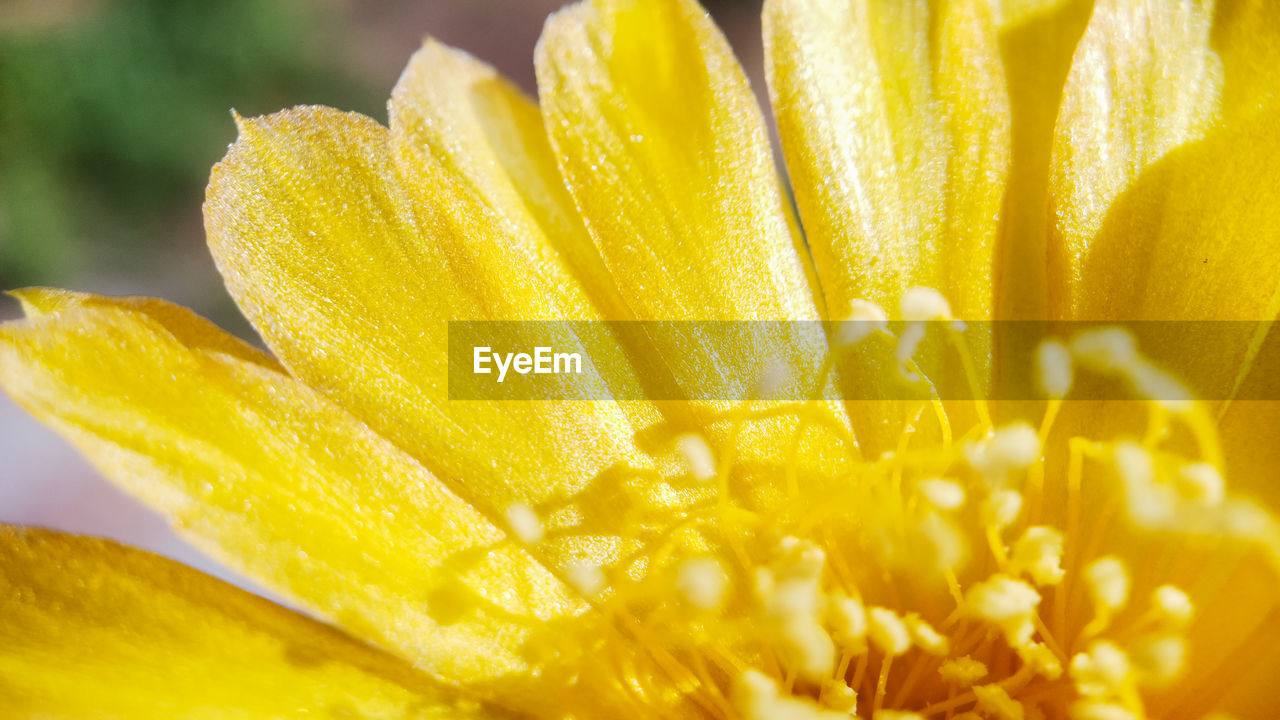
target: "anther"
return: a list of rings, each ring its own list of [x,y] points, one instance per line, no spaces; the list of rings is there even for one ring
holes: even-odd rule
[[[988,455],[989,460],[1003,470],[1020,470],[1028,468],[1041,457],[1041,446],[1036,430],[1026,423],[1017,422],[998,429],[990,439]]]
[[[1081,332],[1072,339],[1070,346],[1072,356],[1082,364],[1096,371],[1109,374],[1128,371],[1138,361],[1139,356],[1135,340],[1129,331],[1116,327],[1105,327]]]
[[[1191,619],[1194,613],[1194,607],[1190,598],[1184,591],[1172,585],[1162,585],[1154,590],[1152,594],[1152,611],[1163,624],[1177,628],[1184,627]]]
[[[1009,645],[1016,648],[1029,644],[1035,631],[1032,618],[1041,600],[1041,596],[1033,587],[1022,581],[998,574],[970,588],[966,595],[966,605],[969,613],[978,618],[991,623],[1002,630]]]
[[[1007,691],[997,683],[974,687],[973,691],[977,699],[977,705],[986,715],[996,720],[1025,720],[1025,709],[1020,703],[1011,698]]]
[[[717,473],[714,454],[704,438],[699,435],[690,433],[677,436],[675,443],[677,452],[682,456],[691,475],[700,482],[706,482],[715,478]]]
[[[1184,465],[1180,470],[1178,477],[1178,485],[1184,496],[1193,501],[1212,507],[1220,506],[1225,496],[1225,484],[1221,474],[1212,464],[1201,462]]]
[[[917,286],[907,289],[903,294],[900,300],[899,309],[904,320],[917,322],[952,319],[950,306],[945,297],[935,289]]]
[[[1049,399],[1063,399],[1069,391],[1073,380],[1072,356],[1069,349],[1059,341],[1051,339],[1041,342],[1037,349],[1035,359],[1038,387]]]
[[[987,675],[989,668],[983,663],[967,655],[945,661],[939,668],[939,674],[944,682],[961,687],[969,687]]]
[[[512,531],[521,542],[531,545],[540,542],[544,536],[544,528],[537,514],[529,507],[521,503],[514,503],[508,507],[505,514],[507,521]]]
[[[1043,643],[1031,643],[1016,650],[1017,654],[1031,672],[1042,676],[1049,680],[1057,680],[1062,674],[1063,670],[1061,662],[1055,654]]]
[[[940,634],[926,621],[915,614],[908,614],[903,620],[904,624],[908,630],[915,645],[926,653],[934,655],[946,655],[950,649],[950,642],[948,638]]]
[[[1070,665],[1070,675],[1078,691],[1083,695],[1093,697],[1103,697],[1118,694],[1129,680],[1132,666],[1126,653],[1113,643],[1106,641],[1098,641],[1091,644],[1086,652],[1077,653],[1072,659]]]
[[[834,338],[834,346],[843,347],[856,345],[874,333],[887,331],[887,317],[881,306],[866,300],[858,299],[851,302],[850,310],[843,321],[838,323]]]
[[[1143,684],[1157,687],[1166,686],[1178,678],[1185,666],[1187,651],[1186,638],[1173,634],[1163,633],[1140,638],[1133,643],[1130,655],[1133,666],[1138,673]]]
[[[1039,586],[1055,585],[1062,581],[1065,573],[1060,564],[1064,548],[1064,538],[1061,532],[1053,528],[1042,526],[1034,526],[1026,529],[1014,544],[1011,558],[1010,573],[1025,573]]]
[[[1013,524],[1021,512],[1023,501],[1021,494],[1013,490],[997,490],[990,495],[983,504],[983,517],[984,523],[997,529],[1003,529]]]
[[[677,589],[688,604],[701,610],[714,610],[721,606],[727,586],[728,580],[719,562],[712,558],[698,558],[684,561],[679,568],[676,581]]]
[[[944,511],[951,511],[959,509],[965,502],[966,494],[962,485],[954,480],[939,478],[931,478],[920,481],[916,486],[925,500],[936,509]]]
[[[590,598],[597,597],[606,585],[606,579],[603,572],[597,565],[569,565],[565,570],[566,579],[575,590],[585,597]]]
[[[1107,556],[1094,561],[1084,571],[1085,581],[1095,607],[1101,613],[1113,613],[1121,609],[1127,604],[1130,585],[1129,573],[1122,562],[1113,556]]]
[[[867,650],[868,617],[865,607],[859,600],[840,594],[830,596],[827,611],[827,622],[834,639],[844,651],[859,655]]]
[[[906,652],[911,647],[911,635],[905,623],[891,610],[881,607],[873,607],[868,610],[868,634],[871,642],[888,656],[897,656]]]

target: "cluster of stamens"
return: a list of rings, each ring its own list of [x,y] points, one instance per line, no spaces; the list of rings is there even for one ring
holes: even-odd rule
[[[1186,675],[1195,653],[1189,636],[1198,612],[1188,587],[1143,573],[1107,545],[1115,533],[1163,538],[1175,554],[1182,536],[1274,549],[1278,526],[1269,514],[1226,493],[1214,421],[1178,382],[1141,356],[1131,335],[1119,328],[1103,328],[1040,344],[1035,360],[1044,409],[1038,425],[1015,419],[999,424],[978,392],[973,426],[954,438],[946,403],[936,399],[907,412],[898,446],[870,460],[850,446],[848,470],[816,490],[794,481],[796,456],[785,457],[788,514],[739,502],[730,483],[741,422],[674,437],[669,448],[685,469],[684,483],[709,488],[709,501],[687,508],[667,530],[640,541],[637,551],[610,565],[565,568],[565,578],[618,633],[618,642],[601,638],[602,652],[634,654],[608,666],[623,676],[616,683],[642,703],[664,698],[657,686],[671,687],[706,715],[731,720],[836,720],[855,716],[882,720],[1070,718],[1074,720],[1137,720],[1150,717],[1152,693],[1167,693]],[[1101,441],[1059,429],[1068,394],[1081,370],[1122,381],[1147,410],[1145,432]],[[899,310],[906,326],[895,336],[878,305],[855,302],[850,325],[833,334],[834,354],[876,337],[890,337],[903,377],[928,382],[912,359],[931,321],[951,321],[948,303],[935,291],[917,288],[906,292]],[[543,526],[531,509],[517,505],[507,515],[514,536],[531,547],[544,540]],[[960,339],[962,323],[947,326],[967,370],[975,367]],[[1183,431],[1194,442],[1173,447],[1167,439]],[[795,412],[796,433],[806,432],[809,416]],[[1211,707],[1197,708],[1186,717],[1208,717]],[[777,385],[775,367],[760,382]]]

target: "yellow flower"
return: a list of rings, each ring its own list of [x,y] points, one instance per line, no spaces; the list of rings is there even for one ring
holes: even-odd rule
[[[782,192],[760,110],[724,40],[692,0],[590,0],[552,16],[537,51],[538,105],[473,58],[429,41],[410,63],[390,99],[390,126],[325,108],[299,108],[240,122],[240,137],[213,172],[205,209],[209,242],[227,286],[274,354],[260,352],[169,303],[41,290],[19,291],[28,318],[0,329],[0,381],[15,399],[74,442],[104,473],[166,515],[197,545],[345,633],[150,555],[100,541],[29,529],[0,530],[0,700],[6,717],[218,717],[871,718],[1267,718],[1279,702],[1280,622],[1276,404],[1179,399],[1176,375],[1195,378],[1204,397],[1246,397],[1273,382],[1274,340],[1265,332],[1280,309],[1280,3],[1109,0],[1057,3],[767,1],[763,12],[768,82],[799,218]],[[978,385],[1012,364],[1033,363],[1048,403],[862,401],[748,405],[654,402],[450,402],[447,392],[448,319],[862,320],[869,324],[839,334],[817,379],[881,387],[836,362],[862,344],[884,343],[910,373],[958,373]],[[1103,328],[1042,346],[1035,358],[998,355],[999,335],[939,353],[921,321],[958,319],[1252,320],[1260,330],[1213,348],[1184,348],[1175,366],[1158,370],[1123,331]],[[757,340],[699,336],[653,340],[664,367],[635,367],[609,343],[585,347],[595,362],[625,369],[608,389],[626,398],[661,369],[679,387],[723,391],[769,352]],[[1103,376],[1133,389],[1137,403],[1071,401],[1076,380]],[[794,347],[768,383],[797,383],[813,348]]]

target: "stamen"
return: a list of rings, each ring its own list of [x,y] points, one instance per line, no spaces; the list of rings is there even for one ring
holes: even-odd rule
[[[1131,333],[1121,328],[1108,327],[1082,331],[1071,340],[1070,348],[1072,355],[1083,365],[1100,373],[1109,374],[1128,371],[1139,359],[1136,343]]]
[[[829,598],[827,618],[833,637],[845,653],[858,654],[865,652],[867,648],[868,619],[866,609],[859,600],[838,593]]]
[[[866,300],[856,299],[851,302],[850,310],[843,322],[839,323],[834,336],[834,346],[839,347],[847,347],[857,345],[872,334],[887,331],[887,316],[883,309],[877,304]]]
[[[1129,574],[1123,563],[1117,558],[1109,556],[1098,559],[1086,567],[1084,575],[1087,587],[1094,605],[1098,612],[1115,613],[1127,605],[1130,583]]]
[[[1011,698],[1007,691],[999,685],[992,684],[981,686],[974,686],[973,691],[977,699],[978,707],[985,713],[996,720],[1025,720],[1025,711],[1022,705]]]
[[[1185,592],[1171,585],[1163,585],[1154,590],[1152,596],[1152,609],[1159,621],[1171,627],[1180,628],[1190,622],[1194,612],[1194,607],[1190,598]]]
[[[961,657],[945,661],[939,668],[939,674],[944,681],[950,684],[961,687],[968,687],[985,677],[988,673],[988,669],[985,664],[966,655]]]
[[[566,567],[565,574],[567,581],[585,598],[595,598],[602,592],[607,583],[605,576],[600,567],[593,565],[578,564]]]
[[[872,643],[889,657],[905,654],[911,645],[911,635],[905,623],[892,610],[882,607],[871,607],[868,612],[868,635]]]
[[[1108,641],[1094,641],[1086,652],[1077,653],[1072,659],[1070,666],[1070,675],[1079,693],[1091,697],[1109,697],[1121,694],[1131,677],[1131,665],[1127,654],[1115,644]]]
[[[954,480],[939,478],[929,478],[919,482],[917,487],[924,499],[936,509],[946,511],[954,511],[963,506],[966,496],[963,486]]]
[[[1002,575],[997,574],[971,588],[966,595],[966,605],[970,614],[979,619],[989,622],[1002,630],[1009,645],[1016,648],[1029,644],[1035,631],[1032,618],[1041,600],[1040,594],[1032,587],[1024,582]]]
[[[541,541],[544,536],[544,529],[540,519],[532,509],[521,503],[514,503],[506,509],[506,519],[516,537],[525,544],[532,545]]]
[[[1034,526],[1026,529],[1022,535],[1014,544],[1009,571],[1014,574],[1026,573],[1039,586],[1055,585],[1061,582],[1065,575],[1061,563],[1064,547],[1064,537],[1058,530],[1044,526]]]
[[[1073,372],[1071,352],[1062,342],[1050,339],[1042,342],[1037,348],[1035,362],[1038,388],[1050,399],[1060,399],[1065,398],[1070,389],[1073,379]]]
[[[676,438],[676,450],[682,457],[691,475],[700,482],[707,482],[716,478],[717,472],[714,454],[706,441],[700,434],[684,434]]]
[[[686,602],[700,610],[714,610],[721,606],[728,583],[728,579],[720,563],[713,558],[699,558],[686,561],[680,565],[677,577],[677,589]]]

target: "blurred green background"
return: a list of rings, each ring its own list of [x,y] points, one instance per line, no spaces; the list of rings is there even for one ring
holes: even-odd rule
[[[325,104],[385,118],[385,99],[400,69],[426,33],[475,53],[532,91],[532,50],[544,19],[562,0],[437,0],[365,2],[321,0],[0,0],[0,288],[53,285],[117,294],[153,294],[190,305],[240,334],[247,330],[227,300],[204,253],[199,208],[209,170],[235,136],[229,109],[253,116],[296,104]],[[720,1],[709,6],[752,70],[758,55],[758,1]],[[14,316],[15,305],[6,302],[0,318]]]
[[[222,286],[204,242],[201,207],[209,171],[236,136],[230,108],[251,116],[299,104],[323,104],[363,112],[385,123],[385,100],[405,63],[427,34],[488,61],[527,90],[533,92],[532,52],[545,18],[567,0],[0,0],[0,289],[42,284],[118,295],[151,295],[188,305],[234,333],[253,337]],[[66,443],[0,394],[0,523],[31,524],[111,538],[162,553],[243,584],[178,539],[164,520],[104,482]],[[760,95],[759,0],[718,0],[707,5],[736,48]],[[18,316],[17,303],[0,297],[0,320]]]

